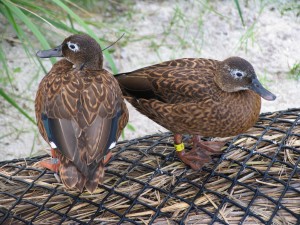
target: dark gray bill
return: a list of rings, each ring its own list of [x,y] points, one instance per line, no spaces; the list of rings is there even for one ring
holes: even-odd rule
[[[62,45],[60,45],[52,49],[46,50],[41,50],[36,53],[37,56],[41,58],[59,57],[63,57],[62,50]]]
[[[252,90],[258,94],[263,98],[269,101],[272,101],[276,99],[276,96],[262,86],[262,84],[258,81],[259,80],[255,78],[255,79],[252,80],[252,83],[250,87],[248,88],[251,90]]]

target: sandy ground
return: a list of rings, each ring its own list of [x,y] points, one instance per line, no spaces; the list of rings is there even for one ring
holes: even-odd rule
[[[271,5],[263,6],[257,1],[249,1],[248,5],[242,6],[246,27],[242,26],[238,13],[232,2],[228,1],[213,1],[209,4],[191,1],[138,1],[130,7],[131,13],[128,13],[126,8],[121,8],[117,19],[100,13],[95,16],[94,20],[110,24],[109,29],[95,30],[99,36],[104,35],[115,41],[117,35],[115,31],[126,29],[126,37],[122,42],[128,41],[121,48],[122,40],[115,47],[114,57],[119,71],[129,71],[153,64],[172,59],[186,57],[196,57],[211,58],[222,60],[230,56],[240,56],[251,62],[263,84],[278,97],[275,102],[262,101],[262,112],[282,110],[289,108],[300,107],[300,83],[288,77],[288,73],[293,65],[300,62],[300,19],[292,12],[281,15],[281,5]],[[0,160],[22,157],[38,154],[49,148],[39,135],[37,129],[1,99],[0,120],[1,131],[0,136],[0,148],[2,152]],[[34,117],[34,107],[33,102],[38,83],[45,74],[37,69],[36,62],[30,60],[22,50],[20,42],[12,44],[6,41],[1,44],[7,53],[10,69],[22,68],[20,72],[15,72],[15,80],[13,84],[14,93],[21,97],[19,101],[24,102],[23,106]],[[166,130],[136,111],[129,105],[130,113],[130,123],[135,127],[136,131],[125,130],[125,139],[129,139]],[[54,45],[60,44],[63,37],[52,38]],[[13,38],[14,34],[8,29],[5,34],[7,38]],[[45,60],[45,65],[48,70],[52,65]],[[0,30],[4,27],[0,22]],[[54,35],[49,34],[49,38]]]

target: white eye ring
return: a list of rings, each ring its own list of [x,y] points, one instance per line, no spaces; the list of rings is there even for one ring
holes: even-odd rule
[[[231,75],[236,79],[240,79],[244,77],[244,72],[236,69],[232,70],[230,70]]]
[[[73,51],[75,52],[79,51],[79,46],[76,44],[69,41],[68,43],[67,41],[68,48]]]

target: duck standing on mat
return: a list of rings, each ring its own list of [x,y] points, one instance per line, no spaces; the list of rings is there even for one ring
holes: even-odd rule
[[[73,35],[65,39],[62,44],[55,48],[48,50],[36,52],[39,58],[60,57],[65,58],[54,64],[49,73],[42,79],[37,92],[35,103],[36,116],[39,130],[44,139],[51,145],[53,158],[52,160],[42,161],[41,165],[57,172],[59,170],[60,176],[63,183],[67,188],[76,188],[81,191],[85,187],[91,193],[97,188],[98,184],[102,182],[104,174],[104,166],[110,157],[110,149],[114,147],[120,135],[122,130],[128,122],[128,111],[123,99],[121,91],[117,82],[110,73],[103,68],[103,57],[101,49],[98,43],[91,36],[80,34],[82,35]]]
[[[197,170],[201,168],[205,162],[211,161],[210,155],[219,153],[225,143],[213,141],[202,141],[200,136],[217,137],[225,137],[239,134],[251,128],[256,122],[259,116],[261,105],[261,97],[270,101],[275,100],[276,96],[264,88],[258,80],[255,72],[251,64],[247,61],[239,57],[231,57],[222,61],[199,58],[185,58],[165,62],[126,73],[116,75],[124,96],[137,110],[167,129],[174,133],[174,145],[179,158],[185,163],[191,166],[192,169]],[[182,139],[182,134],[189,134],[193,135],[193,149],[186,153]]]

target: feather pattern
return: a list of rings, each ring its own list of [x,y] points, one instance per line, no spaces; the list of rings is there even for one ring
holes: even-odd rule
[[[122,94],[117,82],[110,73],[101,68],[90,68],[86,66],[74,68],[74,63],[70,62],[69,58],[58,61],[40,83],[36,97],[35,106],[37,120],[40,133],[47,142],[53,141],[58,148],[59,158],[61,162],[60,171],[61,180],[67,188],[73,188],[75,187],[81,191],[86,187],[88,191],[93,192],[97,186],[99,182],[102,182],[104,174],[104,157],[107,153],[111,144],[117,141],[128,120],[128,111],[122,97]],[[98,64],[102,66],[102,61]],[[47,127],[45,124],[45,119],[47,122]]]
[[[261,100],[260,96],[267,98],[273,98],[272,94],[264,89],[260,95],[256,92],[249,89],[256,77],[253,67],[245,60],[238,57],[233,57],[223,61],[219,61],[210,59],[196,58],[186,58],[169,61],[158,64],[127,73],[118,74],[116,77],[124,94],[126,99],[140,112],[164,127],[175,133],[183,134],[186,133],[195,135],[224,137],[238,134],[245,131],[254,125],[258,118],[261,105]],[[241,79],[236,79],[230,72],[234,69],[244,71],[245,76]]]

